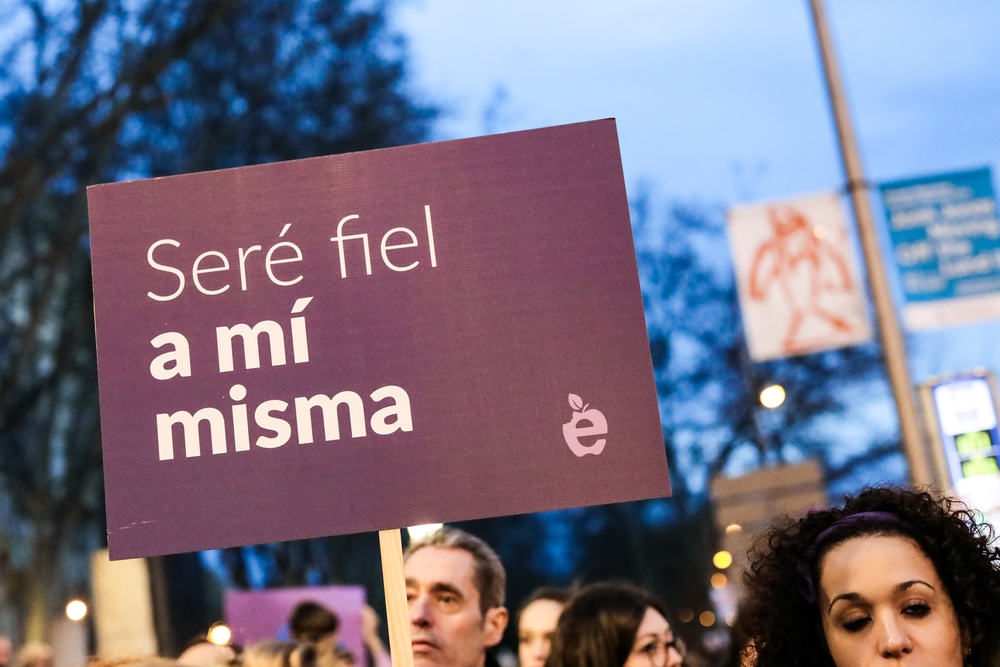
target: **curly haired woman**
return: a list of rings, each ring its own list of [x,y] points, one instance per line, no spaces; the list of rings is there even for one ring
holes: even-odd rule
[[[990,526],[977,524],[975,514],[954,500],[937,498],[926,492],[874,487],[847,499],[843,508],[814,511],[798,521],[773,528],[750,554],[750,567],[744,578],[748,589],[736,631],[757,667],[823,666],[828,667],[864,667],[883,665],[942,667],[988,667],[1000,649],[1000,556]]]

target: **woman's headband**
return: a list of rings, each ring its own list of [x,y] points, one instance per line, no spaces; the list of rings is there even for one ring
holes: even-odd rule
[[[848,528],[859,523],[881,524],[895,528],[905,533],[912,535],[917,532],[913,525],[905,521],[893,513],[884,511],[870,511],[848,515],[839,519],[818,534],[799,560],[797,568],[799,576],[799,591],[808,604],[815,604],[817,600],[817,592],[814,577],[816,558],[825,545],[841,534]]]

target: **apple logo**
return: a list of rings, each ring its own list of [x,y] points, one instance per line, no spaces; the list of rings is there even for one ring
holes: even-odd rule
[[[571,451],[578,457],[582,457],[588,454],[600,455],[606,444],[606,439],[602,438],[588,446],[580,443],[579,438],[586,436],[601,436],[607,434],[607,422],[604,414],[595,409],[588,409],[589,404],[584,404],[581,398],[574,394],[568,394],[569,405],[574,410],[571,421],[562,426],[564,438]],[[587,422],[581,426],[579,422]]]

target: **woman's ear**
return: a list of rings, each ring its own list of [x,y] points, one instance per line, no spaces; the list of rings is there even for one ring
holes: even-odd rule
[[[971,633],[965,622],[960,621],[960,634],[963,653],[963,657],[967,660],[971,653],[972,649],[971,647],[972,641]]]

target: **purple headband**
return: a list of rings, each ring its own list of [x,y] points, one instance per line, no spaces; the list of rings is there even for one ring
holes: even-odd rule
[[[816,586],[814,580],[815,559],[822,547],[847,527],[860,522],[879,523],[891,526],[911,535],[917,532],[913,525],[903,520],[894,513],[882,511],[870,511],[853,514],[840,518],[817,535],[798,562],[799,590],[804,599],[811,605],[816,603],[817,599]]]

